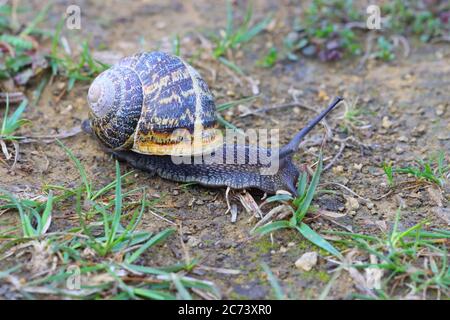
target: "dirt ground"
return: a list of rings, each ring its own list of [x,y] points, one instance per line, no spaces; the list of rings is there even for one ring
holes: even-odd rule
[[[250,105],[251,110],[298,100],[303,105],[319,109],[324,108],[335,95],[342,95],[349,104],[357,99],[357,106],[363,111],[359,117],[363,125],[350,127],[350,131],[344,132],[343,105],[329,116],[326,121],[333,130],[333,138],[325,146],[325,165],[338,153],[343,139],[349,137],[336,164],[321,176],[321,188],[337,191],[323,195],[315,202],[320,208],[346,214],[334,223],[324,218],[312,215],[306,220],[314,230],[349,230],[366,233],[379,233],[390,229],[397,207],[403,205],[401,227],[406,228],[425,219],[429,221],[426,228],[448,229],[450,218],[446,212],[438,214],[435,200],[426,188],[398,189],[386,195],[389,190],[382,168],[382,163],[410,164],[417,158],[426,158],[441,150],[450,151],[450,47],[443,45],[412,45],[409,57],[399,57],[393,62],[368,61],[364,67],[359,69],[359,59],[348,59],[335,63],[326,63],[302,57],[298,62],[280,62],[268,70],[254,65],[259,55],[273,44],[280,44],[299,8],[295,1],[256,1],[255,19],[270,11],[275,12],[275,23],[269,31],[257,37],[235,56],[235,61],[253,81],[234,74],[202,52],[193,63],[208,83],[219,103],[254,94],[256,82],[261,97]],[[185,244],[191,257],[199,260],[199,265],[213,268],[196,268],[192,274],[215,282],[224,298],[268,299],[274,296],[260,265],[266,262],[291,298],[317,298],[331,278],[333,265],[325,259],[326,253],[320,251],[318,264],[312,271],[302,272],[293,264],[305,252],[319,250],[293,231],[281,231],[265,237],[250,236],[250,231],[257,221],[239,205],[237,221],[232,224],[225,198],[225,189],[209,189],[194,185],[186,186],[136,171],[129,181],[128,189],[145,185],[148,199],[161,198],[156,207],[182,226],[180,237],[170,237],[164,246],[145,254],[145,259],[157,265],[182,260],[186,254],[180,243],[180,238]],[[193,56],[202,44],[198,34],[207,29],[217,29],[225,24],[225,8],[222,1],[197,1],[193,3],[175,1],[111,1],[105,6],[96,1],[76,1],[82,10],[82,29],[66,33],[71,44],[88,36],[93,47],[104,47],[108,50],[96,50],[95,55],[110,62],[142,50],[170,50],[170,40],[173,34],[181,34],[181,56]],[[78,172],[62,149],[55,143],[22,144],[20,158],[14,172],[0,164],[0,186],[17,195],[39,196],[45,184],[70,185],[79,179]],[[58,100],[59,79],[55,79],[44,91],[38,106],[27,108],[26,117],[32,123],[21,130],[22,135],[45,135],[59,133],[79,125],[87,116],[86,96],[88,84],[77,83],[73,90]],[[243,128],[279,128],[284,143],[315,114],[302,106],[294,106],[240,118],[246,107],[234,108],[224,115],[237,126]],[[114,180],[114,161],[87,135],[81,133],[63,141],[85,165],[90,176],[101,186]],[[314,163],[320,149],[313,143],[321,138],[326,131],[319,125],[308,137],[307,142],[294,158],[297,165]],[[344,299],[355,291],[355,284],[348,274],[343,273],[332,286],[327,298]],[[77,222],[71,210],[56,212],[50,231],[61,230]],[[140,228],[156,231],[166,228],[170,224],[146,211]],[[367,201],[360,200],[356,207],[349,207],[346,199],[352,195],[334,183],[345,185]],[[47,22],[54,25],[67,4],[60,0],[51,10],[55,17]],[[11,224],[15,219],[13,212],[0,217]],[[131,167],[121,163],[122,172],[131,171]],[[252,192],[259,204],[262,195]],[[450,190],[444,190],[444,195],[448,200]]]

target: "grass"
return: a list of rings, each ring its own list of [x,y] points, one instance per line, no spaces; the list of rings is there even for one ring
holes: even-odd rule
[[[385,299],[427,296],[431,290],[435,297],[450,297],[450,268],[448,262],[448,254],[447,246],[450,240],[450,233],[446,230],[434,229],[430,231],[423,230],[428,222],[424,221],[403,230],[400,226],[400,210],[398,210],[392,229],[389,233],[379,236],[345,232],[329,231],[332,235],[341,237],[336,242],[356,251],[354,260],[349,263],[339,264],[339,268],[354,268],[358,270],[378,270],[383,273],[377,285],[364,288],[366,293],[354,295],[354,298],[367,299]]]
[[[22,234],[24,238],[32,238],[44,235],[47,231],[51,223],[52,218],[53,196],[51,192],[49,194],[45,204],[38,201],[29,199],[25,200],[20,200],[6,190],[0,189],[0,200],[2,200],[6,203],[0,207],[0,209],[8,209],[15,208],[19,213],[22,229]]]
[[[191,261],[160,267],[146,265],[144,255],[171,237],[175,231],[172,227],[155,233],[138,228],[146,208],[153,205],[154,201],[146,200],[144,187],[125,192],[122,187],[128,174],[122,175],[117,161],[115,181],[95,190],[82,164],[66,146],[59,142],[79,172],[81,182],[74,187],[46,186],[49,191],[45,201],[39,201],[35,199],[20,199],[5,190],[0,190],[0,210],[14,210],[18,211],[22,234],[18,236],[18,228],[11,228],[0,232],[0,241],[5,243],[0,249],[0,253],[7,257],[21,251],[20,243],[28,242],[34,246],[46,247],[49,257],[40,257],[42,264],[57,262],[57,268],[36,277],[29,273],[23,274],[25,262],[18,258],[14,267],[0,272],[0,277],[14,283],[14,279],[21,277],[20,287],[16,288],[24,298],[34,299],[36,294],[83,299],[91,298],[116,299],[192,299],[197,294],[201,297],[219,298],[220,294],[211,282],[190,277],[186,274],[195,267],[195,259]],[[52,217],[63,209],[71,208],[78,219],[78,225],[63,231],[49,232],[52,227]],[[142,194],[139,201],[132,201],[138,194]]]
[[[291,31],[284,39],[283,47],[278,55],[280,59],[298,60],[300,55],[311,57],[317,57],[323,61],[335,61],[343,58],[362,55],[368,30],[365,26],[366,16],[365,7],[357,6],[357,1],[347,0],[313,0],[304,11],[303,15],[294,21]],[[381,5],[382,25],[375,37],[374,50],[370,53],[371,58],[387,61],[396,59],[396,49],[391,38],[392,35],[407,37],[418,37],[421,41],[426,42],[445,36],[450,30],[450,23],[446,22],[446,13],[450,8],[443,0],[435,4],[426,4],[421,1],[408,1],[396,0],[386,2]]]
[[[242,130],[238,128],[230,122],[225,119],[220,113],[244,103],[252,101],[258,97],[259,96],[249,96],[251,97],[247,97],[240,99],[236,100],[227,102],[221,104],[216,107],[216,112],[217,110],[216,117],[217,121],[226,128],[234,130],[242,134],[245,134]]]
[[[448,182],[448,175],[450,172],[450,165],[446,162],[445,158],[445,154],[442,150],[438,155],[438,156],[427,161],[421,159],[417,159],[415,165],[408,166],[404,167],[395,167],[391,164],[383,163],[383,169],[386,175],[388,183],[391,187],[395,185],[394,176],[396,174],[403,174],[410,175],[420,180],[429,181],[427,182],[433,183],[441,187]]]
[[[39,74],[43,73],[47,74],[50,67],[52,76],[58,75],[68,79],[68,90],[72,89],[75,81],[89,81],[109,66],[95,60],[92,56],[87,41],[84,41],[81,45],[81,52],[77,59],[70,54],[66,53],[61,44],[61,33],[65,21],[62,17],[54,31],[49,31],[39,28],[40,23],[47,19],[49,10],[52,4],[51,1],[46,4],[26,26],[22,29],[14,25],[12,17],[14,13],[12,7],[7,4],[0,5],[0,41],[8,48],[0,57],[0,79],[14,79],[15,84],[19,86],[27,85],[30,80]],[[35,102],[37,102],[42,91],[48,81],[49,76],[44,76],[36,91]],[[51,40],[51,52],[48,56],[41,47],[36,47],[36,43],[44,43],[48,40]],[[27,10],[26,7],[16,11],[17,14]]]
[[[3,154],[8,161],[12,156],[8,150],[7,143],[12,143],[15,149],[15,154],[13,168],[17,162],[19,151],[19,145],[16,140],[17,140],[21,137],[15,135],[15,132],[21,127],[30,121],[21,118],[23,113],[27,106],[29,100],[23,100],[13,113],[9,116],[9,110],[10,106],[9,99],[9,94],[6,94],[6,106],[5,111],[0,129],[0,147]]]
[[[243,74],[242,70],[229,59],[230,54],[232,51],[241,47],[250,41],[265,29],[272,19],[272,17],[268,16],[262,20],[252,25],[253,9],[250,2],[248,6],[242,22],[239,26],[234,26],[235,15],[231,1],[227,1],[227,10],[226,8],[227,16],[225,30],[221,30],[218,34],[210,33],[209,35],[214,44],[213,53],[213,57],[217,59],[222,63],[240,74]]]
[[[311,203],[316,193],[316,189],[319,183],[320,177],[323,167],[322,154],[319,159],[317,167],[312,178],[308,185],[306,172],[302,172],[299,178],[297,189],[297,194],[295,199],[288,195],[279,195],[273,196],[268,199],[269,202],[277,201],[278,202],[291,201],[292,216],[289,221],[285,220],[270,222],[255,229],[255,233],[262,235],[272,233],[275,231],[283,229],[294,229],[309,241],[315,245],[337,257],[341,258],[342,256],[340,252],[320,235],[312,229],[303,221],[306,215],[311,209]]]
[[[21,118],[27,106],[28,102],[27,100],[23,100],[13,113],[9,116],[9,111],[10,105],[9,100],[9,96],[7,93],[6,98],[6,106],[1,128],[0,129],[0,140],[5,141],[9,141],[16,140],[21,137],[14,135],[14,134],[18,129],[30,121]]]
[[[81,47],[81,53],[77,60],[69,54],[60,49],[60,41],[62,28],[64,23],[64,19],[61,19],[57,26],[54,34],[52,40],[51,55],[49,56],[51,69],[53,75],[59,74],[68,79],[68,90],[70,91],[73,87],[76,81],[89,81],[95,78],[99,73],[111,67],[94,59],[88,45],[88,41],[83,41]]]
[[[262,263],[261,266],[263,270],[266,274],[270,285],[271,285],[274,295],[277,300],[285,300],[286,296],[283,291],[279,283],[279,282],[275,276],[272,272],[270,268],[266,263]]]
[[[257,61],[257,65],[266,68],[270,68],[274,66],[277,61],[278,57],[278,51],[276,47],[271,47],[266,55],[261,58],[261,59]]]

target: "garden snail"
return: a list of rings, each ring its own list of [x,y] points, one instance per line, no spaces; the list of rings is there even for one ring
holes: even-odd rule
[[[258,146],[225,143],[216,125],[214,99],[207,85],[195,69],[180,58],[163,52],[152,52],[138,54],[124,58],[115,65],[98,76],[91,85],[88,93],[89,119],[84,121],[82,125],[84,131],[91,133],[98,138],[106,150],[119,159],[127,162],[134,167],[171,180],[186,182],[196,182],[210,187],[225,186],[237,189],[256,188],[268,193],[274,193],[278,190],[285,190],[296,193],[295,184],[300,173],[291,159],[303,137],[343,99],[338,97],[291,140],[288,144],[276,150],[265,149]],[[270,175],[262,174],[261,170],[269,165],[260,160],[262,154],[277,155],[278,171]],[[185,163],[173,162],[176,156],[188,156],[192,161]],[[206,155],[218,155],[221,161],[211,163]],[[180,129],[183,134],[173,134]]]

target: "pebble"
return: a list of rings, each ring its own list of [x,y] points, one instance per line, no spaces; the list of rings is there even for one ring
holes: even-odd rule
[[[282,246],[281,246],[279,250],[281,254],[282,253],[286,253],[288,250],[286,247]]]
[[[424,124],[421,124],[414,129],[412,134],[416,137],[420,137],[421,136],[426,132],[427,128]]]
[[[56,87],[59,92],[63,90],[64,89],[66,85],[65,82],[58,82],[56,85]]]
[[[317,252],[306,252],[295,262],[295,266],[300,269],[304,271],[310,271],[317,263],[318,257]]]
[[[226,94],[228,95],[226,96],[234,97],[235,96],[235,92],[231,90],[227,90]]]
[[[401,154],[404,153],[404,149],[402,147],[398,146],[395,148],[395,150],[397,154]]]
[[[363,166],[363,164],[361,163],[357,164],[356,162],[354,165],[354,169],[358,171],[362,171],[361,170]]]
[[[382,120],[382,127],[386,129],[389,129],[392,125],[393,124],[389,119],[387,116],[384,116]]]
[[[398,139],[399,142],[408,142],[408,138],[407,137],[403,135],[404,136],[400,136]]]
[[[438,116],[442,116],[445,112],[445,106],[442,104],[441,104],[437,106],[436,111],[436,115]]]
[[[339,165],[332,168],[333,173],[337,174],[345,172],[344,171],[344,167],[341,165]]]
[[[187,244],[191,247],[195,247],[199,245],[201,241],[195,237],[193,236],[189,236],[187,242]]]
[[[358,200],[356,198],[348,196],[347,198],[346,196],[346,200],[345,207],[349,210],[355,210],[359,209],[360,206]]]
[[[166,22],[162,21],[158,21],[157,23],[156,21],[155,27],[160,30],[166,28],[167,25]]]

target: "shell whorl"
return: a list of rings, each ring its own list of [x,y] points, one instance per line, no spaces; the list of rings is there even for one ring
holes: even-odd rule
[[[109,147],[115,149],[126,148],[130,143],[141,114],[143,100],[142,86],[139,78],[135,72],[131,69],[125,68],[114,67],[103,72],[95,79],[90,88],[88,94],[88,100],[91,110],[91,123],[93,128],[99,139]]]
[[[130,148],[134,151],[147,154],[165,155],[196,154],[206,153],[217,148],[221,143],[220,133],[215,128],[216,123],[214,99],[207,85],[195,69],[178,57],[161,52],[151,52],[138,54],[124,58],[117,64],[97,77],[92,84],[88,93],[88,99],[91,110],[90,114],[92,127],[99,138],[109,147],[115,149],[121,149]],[[187,141],[185,133],[182,137],[173,134],[179,129],[189,135]],[[200,152],[192,148],[195,142],[200,142]]]

